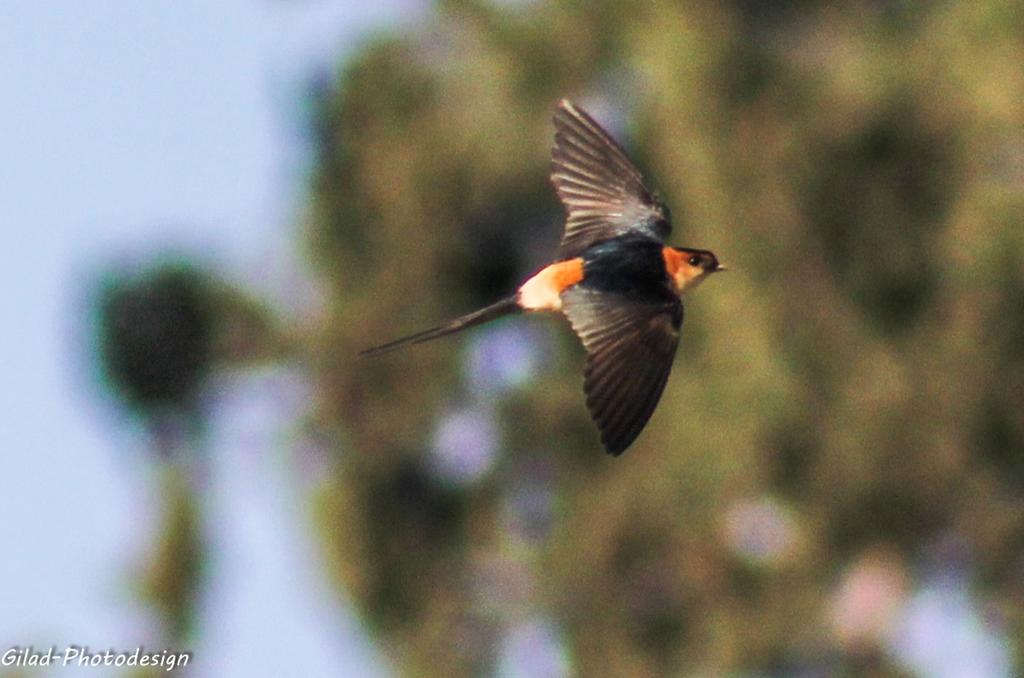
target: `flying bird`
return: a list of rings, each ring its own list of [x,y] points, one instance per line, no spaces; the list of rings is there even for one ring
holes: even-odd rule
[[[587,406],[608,453],[618,456],[632,444],[656,409],[670,372],[684,315],[681,295],[695,288],[712,273],[725,270],[711,251],[664,245],[671,232],[670,211],[645,184],[641,174],[610,135],[585,111],[564,98],[555,111],[551,180],[568,216],[556,260],[525,281],[511,297],[439,326],[361,352],[366,357],[442,337],[503,316],[528,311],[561,311],[585,347],[584,388]]]

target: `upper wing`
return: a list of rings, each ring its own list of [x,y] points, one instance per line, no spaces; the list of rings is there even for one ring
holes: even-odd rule
[[[654,302],[631,299],[619,294],[598,291],[577,286],[562,293],[563,310],[587,351],[584,380],[588,408],[601,433],[602,442],[609,454],[619,455],[634,441],[650,418],[661,396],[671,369],[683,316],[682,304],[678,298]]]
[[[660,241],[665,241],[671,230],[667,208],[659,202],[643,184],[642,176],[615,141],[585,112],[563,98],[554,114],[555,141],[552,153],[552,182],[567,211],[567,221],[559,252],[559,258],[571,258],[579,255],[592,244],[631,232],[639,232]]]

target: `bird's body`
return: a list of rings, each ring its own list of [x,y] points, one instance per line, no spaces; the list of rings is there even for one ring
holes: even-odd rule
[[[650,418],[662,393],[670,371],[683,318],[682,293],[699,285],[710,273],[723,270],[713,252],[663,245],[671,230],[669,212],[645,186],[639,173],[616,143],[591,117],[568,101],[562,99],[554,118],[556,130],[551,179],[568,213],[558,259],[525,281],[513,296],[438,327],[362,352],[364,356],[377,354],[444,336],[510,314],[525,311],[560,311],[566,315],[588,354],[584,373],[588,407],[601,432],[602,442],[609,453],[619,455],[630,445]]]

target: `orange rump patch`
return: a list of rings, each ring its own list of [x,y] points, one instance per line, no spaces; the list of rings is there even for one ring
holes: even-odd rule
[[[552,282],[559,294],[569,287],[582,281],[584,275],[582,257],[551,264],[545,271],[551,271]]]
[[[517,296],[519,305],[526,310],[561,310],[561,293],[570,287],[580,282],[583,278],[583,258],[576,258],[551,264],[526,281],[520,288]]]

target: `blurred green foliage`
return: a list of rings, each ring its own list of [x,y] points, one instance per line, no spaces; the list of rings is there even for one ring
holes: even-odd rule
[[[201,503],[188,483],[185,476],[175,468],[169,468],[163,473],[161,492],[163,502],[161,524],[157,531],[159,538],[141,584],[143,597],[150,601],[159,614],[168,640],[182,645],[193,637],[205,563],[206,545],[202,532],[200,509]]]
[[[211,369],[215,316],[210,279],[187,263],[161,265],[138,276],[111,275],[104,281],[98,301],[100,361],[105,374],[114,391],[128,408],[150,419],[168,415],[191,416],[196,412],[204,380]]]
[[[716,675],[819,664],[859,674],[897,675],[895,664],[870,632],[837,633],[830,611],[838,577],[878,555],[914,582],[935,541],[952,534],[968,546],[978,595],[994,607],[1016,648],[1024,641],[1022,554],[1024,515],[1024,5],[1012,1],[892,3],[535,2],[499,6],[471,0],[447,0],[420,29],[370,42],[347,65],[319,111],[308,246],[329,293],[330,313],[315,344],[321,420],[343,433],[334,477],[322,496],[321,522],[337,580],[355,600],[407,675],[470,675],[492,667],[498,630],[525,614],[549,614],[562,626],[578,675]],[[458,338],[363,362],[356,351],[503,297],[549,257],[560,234],[561,211],[546,180],[553,106],[562,95],[575,98],[610,125],[674,209],[676,244],[710,248],[733,270],[690,297],[676,369],[657,413],[634,447],[619,460],[604,457],[583,405],[578,342],[558,318],[558,348],[551,363],[527,385],[500,397],[501,461],[477,483],[445,484],[431,474],[427,459],[438,416],[467,397]],[[791,519],[792,542],[777,560],[745,560],[724,536],[729,506],[767,496]],[[551,533],[536,545],[515,544],[499,516],[507,490],[540,463],[557,495]],[[524,563],[533,584],[506,606],[480,595],[481,561]]]

